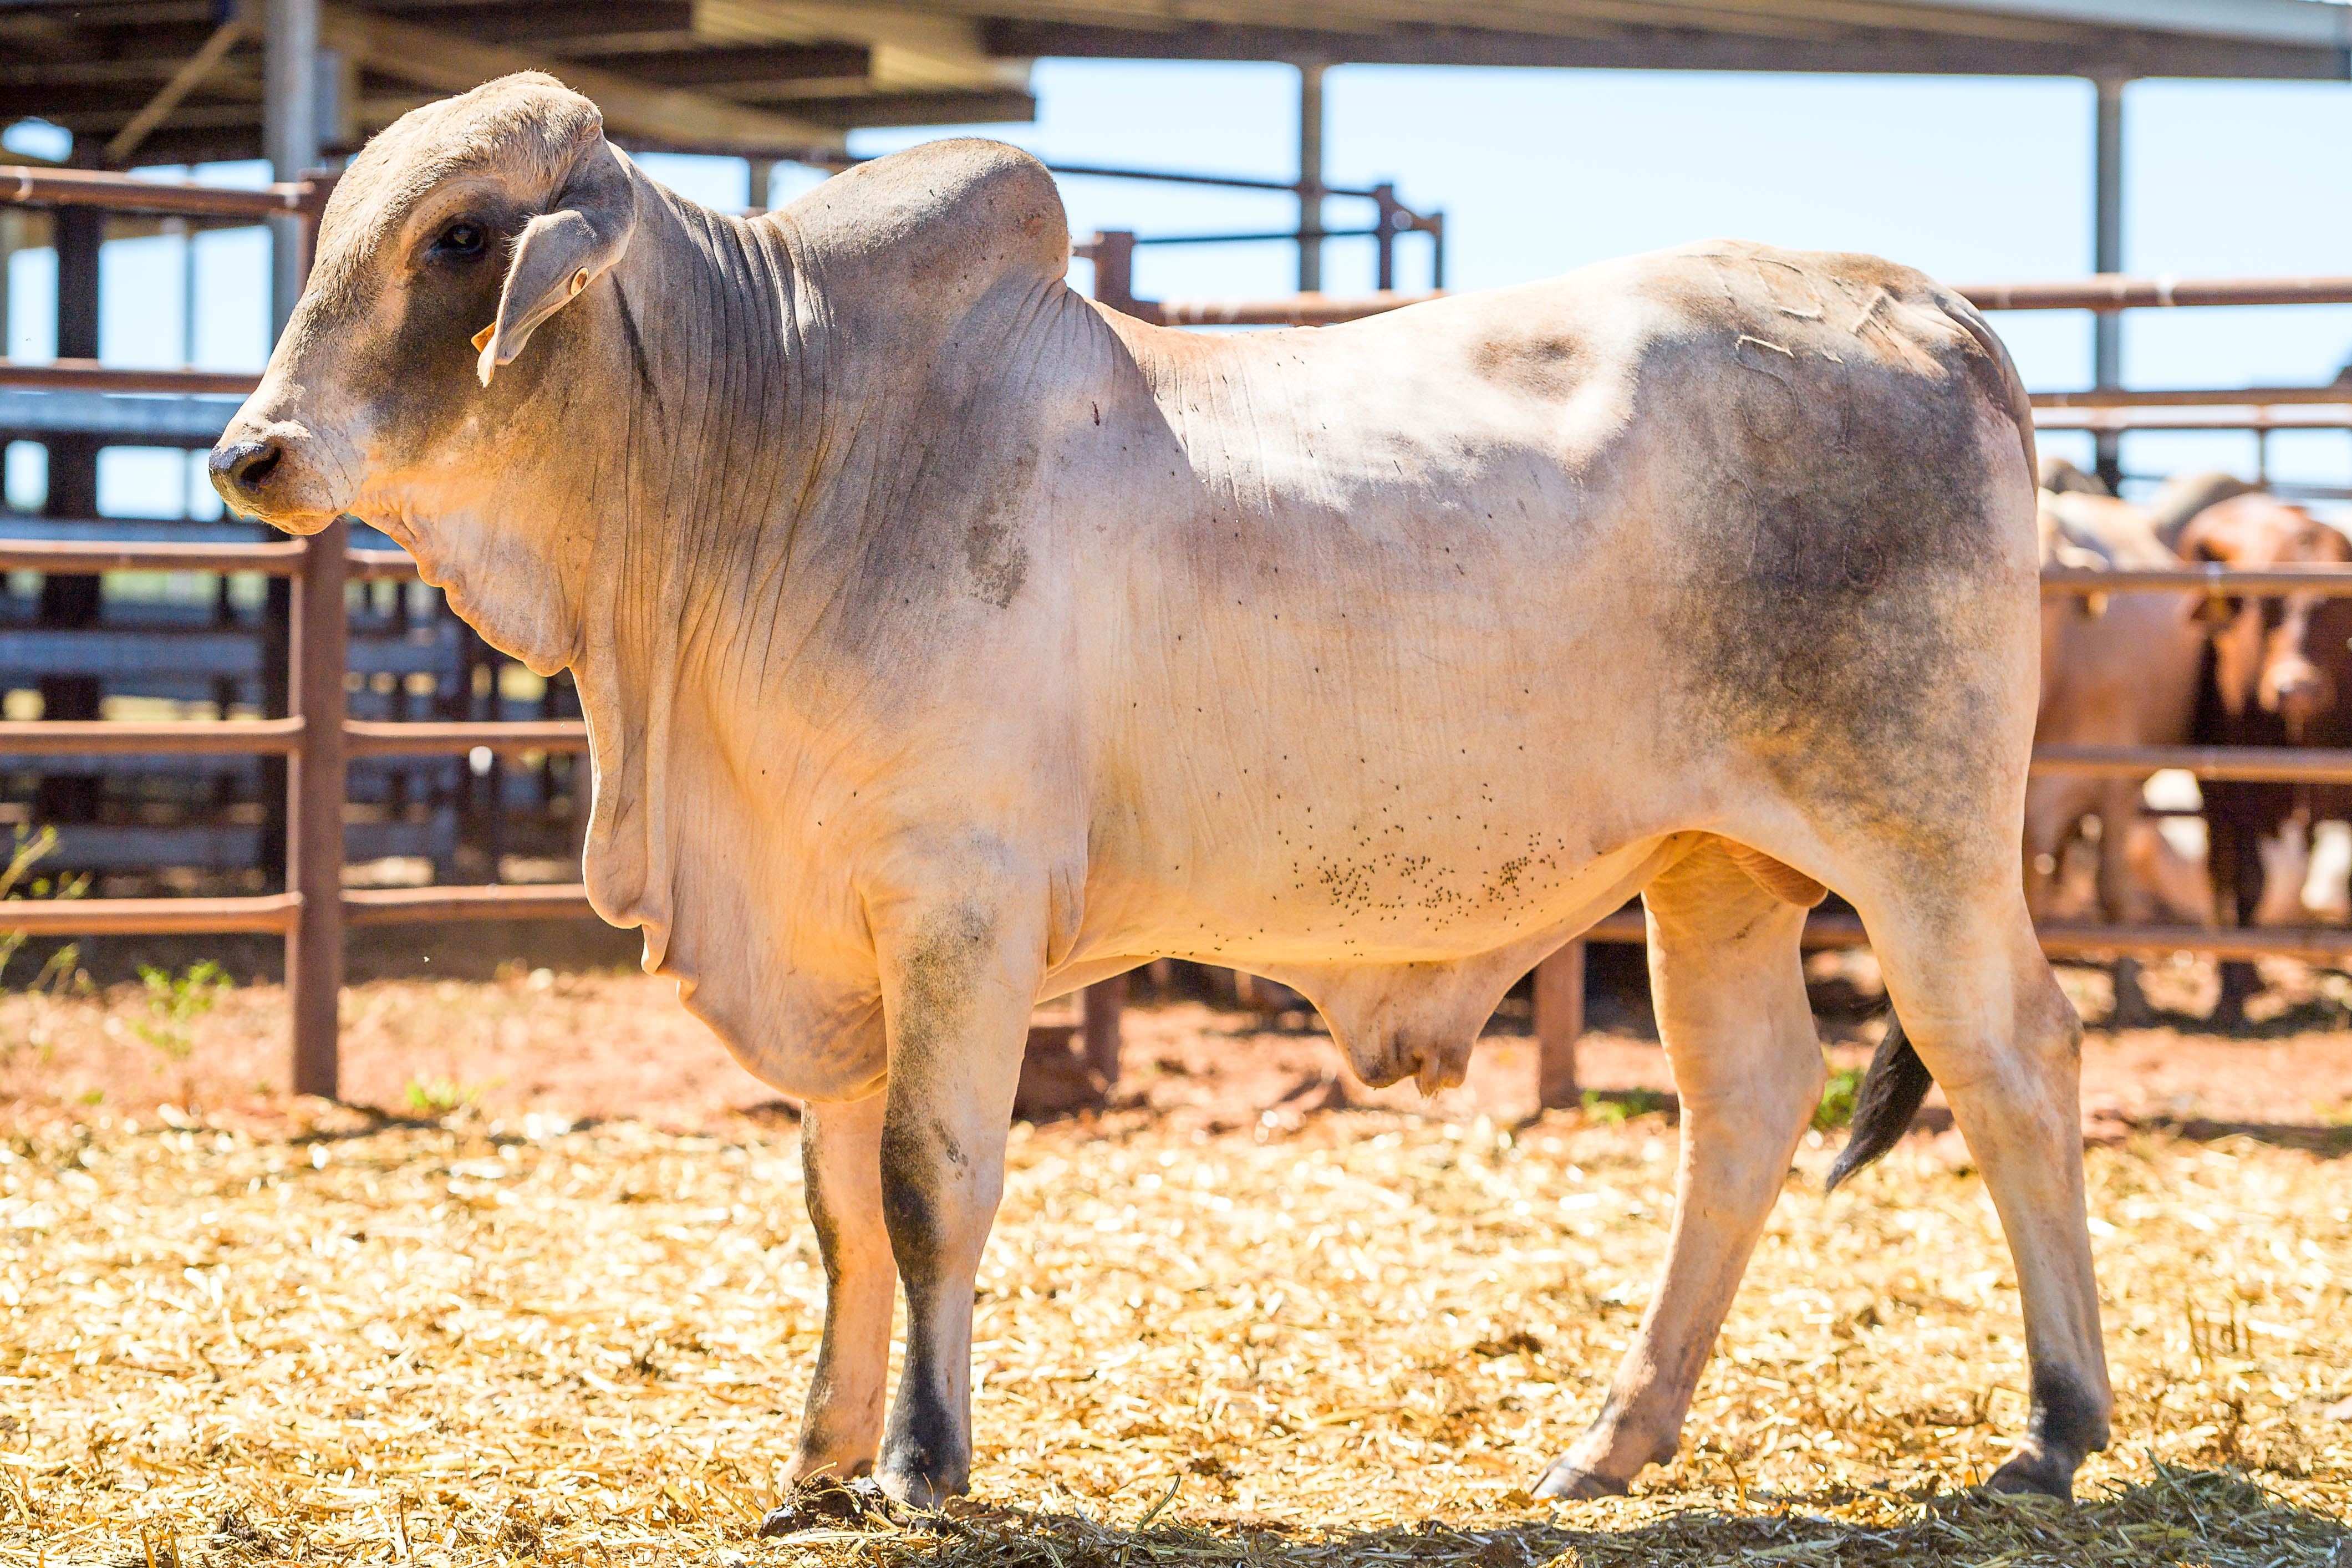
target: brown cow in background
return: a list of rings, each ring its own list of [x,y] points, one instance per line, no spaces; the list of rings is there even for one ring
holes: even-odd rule
[[[2042,671],[2036,733],[2037,744],[2173,745],[2186,742],[2196,709],[2210,636],[2197,593],[2180,592],[2044,599],[2042,609]],[[2153,847],[2142,841],[2146,778],[2036,773],[2027,785],[2024,846],[2028,901],[2037,920],[2050,918],[2067,847],[2095,821],[2098,826],[2097,908],[2102,918],[2119,924],[2152,923],[2162,918],[2156,889],[2132,860],[2135,847],[2144,860]],[[2149,512],[2108,495],[2103,485],[2063,459],[2045,458],[2041,467],[2040,520],[2042,565],[2135,571],[2179,566],[2181,559],[2158,537]],[[2141,1025],[2152,1017],[2138,982],[2137,960],[2126,957],[2115,963],[2113,1025]]]
[[[2352,746],[2352,603],[2307,595],[2213,598],[2188,592],[2045,600],[2042,616],[2043,664],[2038,743]],[[2039,919],[2053,913],[2066,848],[2098,823],[2097,909],[2106,921],[2137,924],[2181,914],[2235,926],[2301,918],[2300,829],[2316,819],[2352,818],[2352,788],[2209,782],[2202,789],[2211,899],[2188,898],[2142,810],[2146,779],[2037,773],[2029,784],[2024,836],[2029,901]],[[2102,484],[2060,458],[2042,462],[2040,525],[2042,565],[2129,571],[2209,561],[2241,569],[2352,563],[2352,542],[2338,531],[2227,473],[2187,475],[2166,485],[2146,509],[2112,498]],[[2215,1023],[2236,1027],[2260,982],[2251,963],[2226,962]],[[2131,959],[2116,963],[2114,1025],[2150,1020]]]
[[[2343,711],[2343,698],[2352,688],[2352,605],[2308,593],[2218,600],[2208,670],[2190,734],[2194,743],[2242,746],[2326,746],[2352,744],[2352,714]],[[2352,564],[2352,541],[2304,510],[2219,475],[2175,481],[2176,512],[2186,510],[2178,500],[2221,496],[2181,519],[2173,536],[2178,553],[2189,562],[2215,562],[2237,568]],[[2222,924],[2252,924],[2264,893],[2263,842],[2321,817],[2352,816],[2352,792],[2282,783],[2207,782],[2201,788],[2216,906]],[[2261,989],[2253,963],[2240,960],[2224,962],[2213,1023],[2231,1029],[2243,1024],[2245,1002]]]

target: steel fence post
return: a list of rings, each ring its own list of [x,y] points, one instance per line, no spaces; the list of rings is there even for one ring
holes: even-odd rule
[[[1584,1026],[1585,943],[1580,940],[1569,942],[1538,964],[1535,971],[1534,1014],[1538,1045],[1538,1103],[1543,1109],[1569,1108],[1580,1103],[1577,1069],[1577,1046]]]
[[[342,891],[347,637],[345,587],[348,571],[348,521],[339,519],[309,540],[301,574],[296,581],[291,652],[295,708],[304,722],[303,743],[290,765],[288,887],[302,900],[288,942],[287,972],[292,1023],[292,1088],[296,1093],[335,1098],[339,1086],[339,1004],[344,969]]]
[[[1128,984],[1123,973],[1087,986],[1081,992],[1084,1047],[1087,1062],[1099,1076],[1107,1089],[1117,1083],[1119,1074],[1121,1020]]]

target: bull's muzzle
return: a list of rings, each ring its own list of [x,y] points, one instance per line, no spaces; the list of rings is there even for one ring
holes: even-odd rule
[[[306,535],[319,531],[342,511],[342,506],[324,468],[317,439],[301,425],[281,421],[262,423],[242,418],[233,423],[212,450],[207,469],[215,490],[230,509],[289,532]]]

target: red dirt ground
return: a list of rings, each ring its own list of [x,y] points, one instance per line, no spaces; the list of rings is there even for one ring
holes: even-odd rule
[[[632,973],[560,973],[542,968],[488,983],[384,980],[347,991],[342,1074],[345,1104],[393,1116],[441,1114],[463,1102],[495,1119],[537,1114],[566,1121],[626,1117],[686,1130],[792,1114],[792,1109],[735,1065],[710,1034],[679,1007],[670,983]],[[2147,990],[2176,1026],[2087,1037],[2084,1077],[2086,1131],[2097,1137],[2157,1124],[2208,1131],[2253,1129],[2314,1147],[2352,1146],[2352,1028],[2337,992],[2352,994],[2342,976],[2284,966],[2272,971],[2271,1018],[2242,1039],[2199,1032],[2189,1016],[2211,996],[2211,966],[2185,959],[2150,969]],[[259,984],[225,992],[217,1006],[175,1037],[136,985],[68,997],[19,992],[0,996],[0,1121],[194,1115],[237,1121],[317,1115],[285,1095],[284,993]],[[1424,1102],[1410,1084],[1372,1091],[1349,1076],[1336,1047],[1307,1015],[1267,1017],[1181,1000],[1129,1009],[1117,1104],[1208,1131],[1280,1123],[1349,1106],[1379,1106],[1458,1120],[1517,1121],[1534,1113],[1535,1048],[1523,1019],[1500,1019],[1475,1057],[1468,1083]],[[1638,997],[1595,1002],[1595,1026],[1579,1048],[1582,1084],[1626,1110],[1641,1110],[1673,1084]],[[1810,965],[1823,1036],[1836,1066],[1861,1066],[1876,1037],[1876,977],[1866,957],[1816,956]],[[2086,1016],[2096,1018],[2106,1004],[2104,974],[2071,968],[2061,973]]]

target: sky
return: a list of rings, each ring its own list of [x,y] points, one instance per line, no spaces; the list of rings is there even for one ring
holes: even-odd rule
[[[2089,271],[2092,88],[2084,80],[1841,77],[1345,66],[1327,74],[1327,179],[1343,186],[1392,180],[1406,204],[1447,214],[1449,284],[1459,290],[1541,279],[1605,258],[1714,236],[1877,253],[1957,283],[2062,279]],[[2147,82],[2126,89],[2126,267],[2133,272],[2236,277],[2352,269],[2352,84]],[[1057,161],[1291,179],[1297,143],[1297,73],[1282,66],[1044,60],[1034,68],[1035,124],[857,132],[852,151],[876,154],[946,134],[995,135]],[[188,338],[187,241],[169,236],[110,243],[104,256],[101,357],[127,365],[170,365],[257,369],[267,356],[267,247],[257,231],[227,231],[196,239],[194,344]],[[2352,356],[2352,306],[2132,312],[2125,328],[2126,384],[2146,387],[2327,382]],[[1063,183],[1075,234],[1109,227],[1160,234],[1290,227],[1296,205],[1287,196],[1073,176]],[[1138,257],[1137,292],[1145,298],[1282,294],[1296,283],[1290,246],[1148,247]],[[184,455],[117,448],[101,466],[101,510],[127,516],[215,515],[216,504]],[[1994,317],[2032,388],[2059,390],[2089,383],[2089,317],[2053,311]],[[2149,475],[2216,466],[2252,473],[2252,437],[2219,433],[2132,437],[2124,447],[2126,470]],[[9,354],[33,360],[50,353],[48,253],[24,252],[11,264]],[[2352,486],[2352,435],[2314,431],[2273,437],[2273,476],[2313,484]],[[738,160],[646,156],[654,176],[716,206],[747,203],[747,167]],[[1338,293],[1370,289],[1371,243],[1358,239],[1328,244],[1325,288]],[[1400,286],[1426,284],[1426,239],[1400,242]],[[38,478],[29,454],[11,453],[11,500],[29,500]],[[815,172],[784,168],[772,191],[779,205],[819,181]],[[202,168],[205,179],[256,184],[267,171],[251,164]],[[1360,227],[1369,204],[1333,199],[1327,224]],[[2081,437],[2051,437],[2044,447],[2087,458]]]

